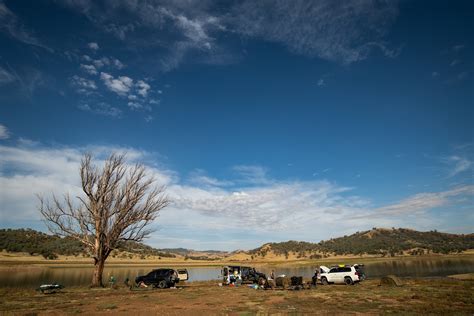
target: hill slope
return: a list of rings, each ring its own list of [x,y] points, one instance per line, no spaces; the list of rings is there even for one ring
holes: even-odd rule
[[[81,243],[75,239],[66,237],[64,238],[47,234],[30,229],[0,229],[0,250],[5,250],[8,252],[25,252],[34,255],[39,254],[48,259],[55,259],[57,255],[76,256],[82,255],[87,256],[86,251]],[[152,256],[173,258],[177,256],[171,253],[159,250],[137,242],[128,241],[122,243],[118,249],[112,252],[111,256],[127,256],[129,255]]]
[[[180,248],[156,249],[142,243],[132,242],[122,243],[120,247],[112,252],[112,257],[123,258],[172,258],[188,260],[264,261],[281,260],[316,259],[335,256],[373,255],[380,256],[415,255],[434,253],[444,254],[461,252],[470,249],[474,249],[474,234],[461,235],[442,233],[435,231],[423,232],[407,229],[387,229],[375,228],[368,231],[358,232],[349,236],[345,236],[315,243],[299,241],[291,241],[265,244],[255,249],[247,251],[240,250],[231,253],[223,251],[198,251]],[[41,255],[46,258],[53,259],[59,255],[74,256],[87,256],[86,252],[81,243],[71,238],[62,238],[46,234],[30,229],[0,229],[0,250],[5,250],[9,252],[20,252]]]
[[[358,232],[349,236],[341,237],[315,243],[292,241],[276,243],[269,243],[248,252],[251,255],[255,257],[264,257],[271,253],[277,256],[283,256],[288,257],[292,254],[300,258],[304,257],[317,258],[326,257],[332,255],[361,255],[365,254],[372,255],[392,256],[404,254],[411,254],[440,253],[444,254],[461,252],[470,249],[474,249],[474,234],[460,235],[437,232],[438,231],[421,232],[409,229],[385,229],[375,228],[368,231]]]

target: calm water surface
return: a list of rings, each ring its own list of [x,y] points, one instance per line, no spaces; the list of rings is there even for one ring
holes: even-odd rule
[[[392,274],[402,277],[441,277],[453,274],[468,273],[474,272],[474,258],[448,258],[427,259],[419,258],[411,259],[391,260],[366,264],[365,270],[368,277],[379,277]],[[90,284],[93,269],[86,267],[31,267],[0,267],[0,287],[30,287],[35,288],[42,284],[56,282],[68,286],[82,286]],[[104,282],[112,275],[121,283],[127,278],[133,281],[136,276],[145,274],[154,268],[150,267],[135,266],[115,266],[104,269]],[[310,278],[313,274],[316,266],[303,266],[305,267],[279,265],[273,268],[267,266],[256,266],[258,270],[268,274],[274,269],[276,275],[283,274],[290,276],[296,275]],[[220,267],[188,267],[189,281],[219,280],[220,275]]]

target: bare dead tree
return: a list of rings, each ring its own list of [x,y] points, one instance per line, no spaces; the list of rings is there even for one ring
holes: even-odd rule
[[[68,236],[79,240],[92,255],[95,267],[92,280],[92,286],[103,286],[102,277],[105,262],[112,250],[117,248],[121,241],[141,241],[150,234],[151,230],[147,228],[151,222],[155,220],[160,210],[168,205],[169,201],[165,194],[163,186],[154,186],[155,178],[147,176],[145,167],[141,163],[129,167],[125,162],[125,155],[113,154],[105,161],[104,167],[100,169],[92,163],[92,158],[91,154],[85,154],[81,162],[80,171],[83,195],[77,197],[77,203],[73,203],[69,194],[65,194],[63,199],[59,199],[53,194],[52,200],[46,200],[42,196],[38,197],[40,201],[39,210],[43,216],[50,231],[55,234],[62,236]]]

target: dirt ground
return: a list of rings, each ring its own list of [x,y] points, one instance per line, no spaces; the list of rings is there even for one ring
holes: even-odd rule
[[[56,294],[42,294],[32,289],[0,289],[0,314],[47,315],[80,314],[89,315],[93,314],[178,315],[253,315],[278,314],[282,315],[293,314],[352,314],[356,315],[379,314],[409,314],[470,315],[474,314],[474,280],[457,280],[444,278],[442,279],[414,279],[404,280],[404,285],[400,287],[379,286],[379,280],[367,280],[355,286],[337,285],[322,286],[318,285],[316,289],[295,291],[287,290],[256,290],[246,286],[236,287],[219,287],[216,282],[196,282],[183,285],[175,289],[142,289],[131,291],[125,286],[113,289],[66,288]]]

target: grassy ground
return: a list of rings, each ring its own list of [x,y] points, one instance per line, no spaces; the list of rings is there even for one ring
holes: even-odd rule
[[[324,286],[318,285],[317,289],[296,291],[284,290],[255,290],[244,286],[236,288],[220,287],[214,282],[194,282],[175,289],[155,290],[148,289],[132,291],[124,287],[116,289],[67,288],[56,294],[44,294],[28,289],[0,289],[0,314],[50,315],[69,314],[166,314],[170,315],[207,314],[249,315],[274,313],[287,314],[321,313],[338,314],[397,314],[410,315],[429,314],[472,315],[474,311],[474,280],[458,280],[445,278],[443,279],[407,279],[402,287],[393,287],[379,286],[379,280],[368,280],[354,286],[336,285]]]

